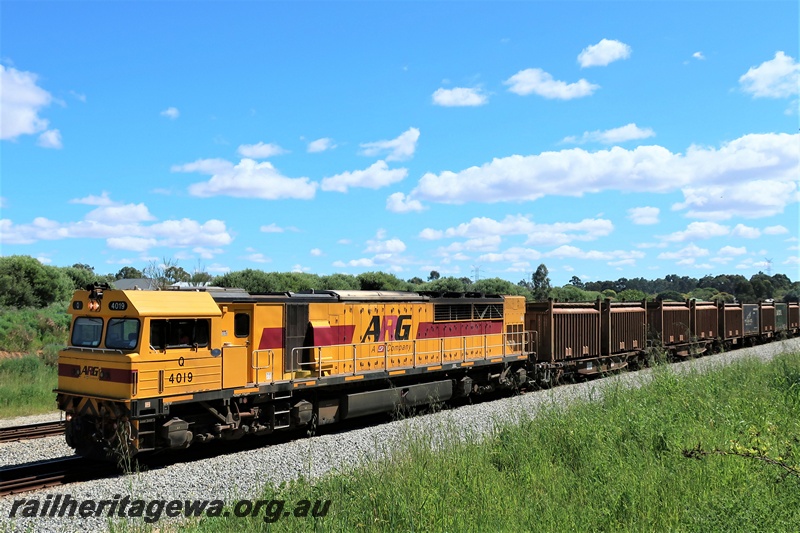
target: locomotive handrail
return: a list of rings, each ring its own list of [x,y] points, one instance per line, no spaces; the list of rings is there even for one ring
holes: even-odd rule
[[[258,385],[260,383],[258,378],[259,376],[259,371],[269,369],[268,375],[272,378],[269,382],[274,382],[274,353],[272,349],[257,349],[252,351],[251,365],[251,369],[254,370],[254,384]],[[265,352],[269,355],[269,366],[258,366],[258,357]]]
[[[120,349],[98,348],[77,346],[72,345],[68,345],[63,349],[69,350],[73,350],[103,353],[118,353],[124,356],[125,352]]]
[[[316,352],[314,361],[299,362],[300,370],[309,372],[309,376],[276,379],[274,374],[275,352],[271,350],[253,350],[253,359],[250,366],[256,372],[254,383],[259,385],[259,370],[272,369],[271,379],[263,383],[283,382],[294,383],[334,377],[342,377],[362,375],[372,372],[386,372],[439,366],[485,360],[501,357],[507,357],[511,354],[522,354],[529,343],[527,330],[518,332],[494,334],[502,337],[502,341],[490,344],[489,337],[493,334],[465,335],[454,337],[441,337],[437,339],[416,339],[408,341],[384,341],[355,344],[340,344],[312,346],[299,346],[291,349],[291,358],[295,360],[300,350],[312,350]],[[342,350],[350,353],[340,359],[326,359],[323,352],[327,350]],[[420,351],[417,346],[421,342],[429,342],[438,340],[439,347],[435,350]],[[350,370],[326,376],[323,372],[346,364],[352,364]],[[389,366],[391,358],[411,357],[411,363]],[[260,367],[258,357],[265,352],[269,355],[269,365]],[[390,354],[393,347],[409,344],[409,350]],[[358,356],[371,347],[375,348],[376,355]],[[370,362],[367,369],[358,369],[358,362]],[[469,357],[467,352],[472,348],[482,355]],[[469,342],[480,338],[482,343]],[[457,345],[448,347],[448,341]]]

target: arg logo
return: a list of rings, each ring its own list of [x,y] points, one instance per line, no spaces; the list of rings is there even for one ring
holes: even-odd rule
[[[361,343],[368,342],[399,341],[409,340],[411,328],[412,319],[411,315],[402,315],[396,316],[388,315],[383,317],[375,315],[371,320],[364,334],[361,338]]]

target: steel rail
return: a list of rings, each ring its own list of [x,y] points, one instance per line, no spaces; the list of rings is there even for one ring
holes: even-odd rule
[[[65,421],[61,421],[49,422],[19,426],[0,428],[0,443],[13,442],[29,439],[33,439],[54,436],[63,435],[65,427]]]

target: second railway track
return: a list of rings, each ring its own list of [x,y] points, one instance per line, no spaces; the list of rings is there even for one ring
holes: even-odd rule
[[[62,421],[49,422],[19,426],[0,428],[0,443],[10,442],[54,436],[63,435],[66,422]]]
[[[73,482],[99,478],[111,473],[111,469],[101,468],[87,459],[75,456],[71,456],[0,468],[0,496],[7,496],[60,485]]]

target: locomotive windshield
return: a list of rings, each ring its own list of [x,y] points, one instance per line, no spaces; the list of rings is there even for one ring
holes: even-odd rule
[[[98,347],[102,339],[103,319],[92,317],[79,317],[74,321],[71,345],[79,347]]]
[[[113,318],[109,320],[106,337],[106,347],[110,349],[118,349],[129,350],[135,348],[138,342],[139,332],[139,320],[126,318]]]

